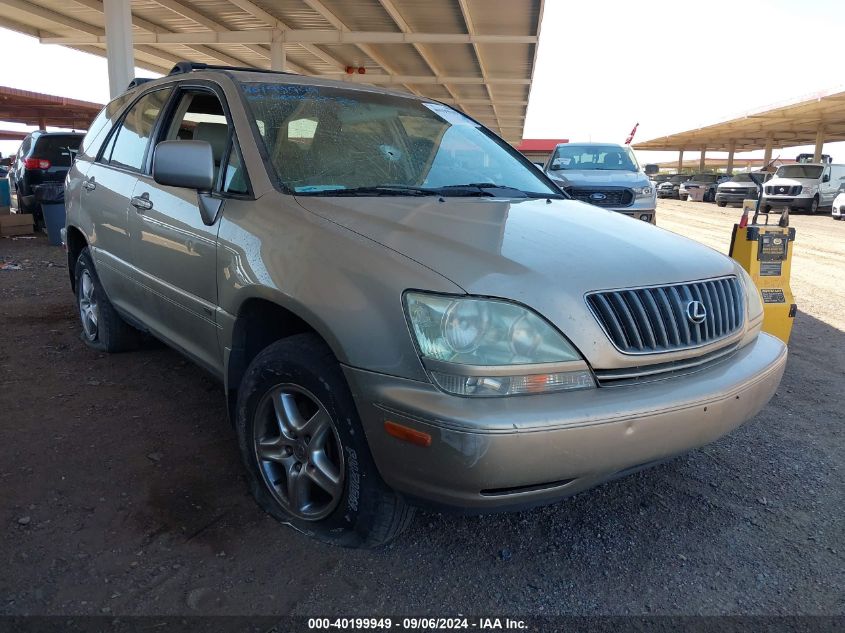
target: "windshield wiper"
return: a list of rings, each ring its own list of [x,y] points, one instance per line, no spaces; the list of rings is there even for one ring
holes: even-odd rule
[[[438,188],[438,191],[443,193],[443,195],[504,197],[529,198],[562,198],[561,194],[553,192],[548,193],[534,192],[527,192],[515,187],[486,182],[449,185]]]
[[[316,190],[314,191],[298,191],[295,195],[320,196],[428,196],[436,196],[440,193],[436,190],[412,186],[396,185],[386,185],[359,187]]]

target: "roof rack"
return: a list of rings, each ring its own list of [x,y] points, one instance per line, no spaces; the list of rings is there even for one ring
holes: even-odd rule
[[[128,85],[126,91],[131,90],[145,83],[154,80],[151,78],[133,78]]]
[[[173,75],[187,73],[194,71],[208,70],[241,71],[290,75],[299,75],[297,73],[264,69],[252,67],[246,67],[219,65],[214,65],[196,62],[185,61],[181,61],[176,63],[168,75]]]

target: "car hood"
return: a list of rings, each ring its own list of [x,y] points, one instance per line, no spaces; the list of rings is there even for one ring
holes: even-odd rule
[[[781,178],[773,178],[765,183],[765,186],[771,186],[773,187],[784,186],[782,187],[817,185],[819,180],[815,179],[782,178]]]
[[[400,253],[437,272],[471,294],[505,298],[523,303],[546,317],[561,329],[596,367],[611,367],[627,363],[612,347],[587,308],[584,296],[588,291],[675,283],[733,274],[736,270],[731,259],[697,242],[621,214],[576,201],[564,200],[507,200],[483,198],[436,198],[380,197],[333,198],[300,196],[296,199],[306,209]],[[390,270],[380,270],[377,275],[390,275]]]
[[[752,182],[744,181],[745,182],[729,181],[718,184],[718,189],[723,187],[728,188],[741,188],[756,189],[756,184]]]
[[[627,187],[642,186],[647,186],[651,183],[643,172],[637,172],[621,170],[558,170],[547,172],[550,177],[564,186],[623,186]]]

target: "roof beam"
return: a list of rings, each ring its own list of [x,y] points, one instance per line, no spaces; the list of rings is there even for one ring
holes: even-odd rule
[[[412,29],[396,7],[392,0],[378,0],[384,9],[390,16],[403,33],[410,33]],[[434,75],[438,78],[442,76],[441,70],[436,63],[432,60],[430,52],[419,43],[412,43],[415,49]],[[442,84],[456,104],[465,109],[463,105],[460,101],[459,95],[447,83]]]
[[[516,35],[479,35],[444,33],[413,33],[373,31],[345,31],[302,29],[287,29],[277,34],[278,38],[285,43],[308,44],[326,44],[330,45],[347,44],[361,45],[366,44],[517,44],[534,43],[537,37]],[[274,29],[256,29],[234,30],[219,25],[210,32],[186,32],[139,35],[144,43],[189,44],[197,43],[212,44],[270,44],[274,36]],[[88,35],[50,38],[44,43],[72,45],[80,45],[105,42],[99,40],[103,30],[88,26]],[[0,0],[0,4],[9,3],[26,3],[21,0]],[[178,4],[171,0],[153,0],[157,3]],[[197,13],[185,6],[186,13]],[[204,22],[210,21],[204,17]]]
[[[469,76],[444,76],[440,77],[430,76],[420,76],[373,74],[368,73],[363,75],[349,75],[349,82],[380,84],[391,84],[395,83],[404,84],[438,84],[442,83],[483,85],[485,81],[483,77]],[[528,85],[531,80],[527,78],[489,77],[486,82],[510,85]]]
[[[303,0],[309,7],[320,15],[336,28],[336,32],[329,31],[329,33],[338,33],[341,37],[352,32],[347,25],[320,0]],[[354,42],[361,51],[387,72],[393,74],[398,74],[396,67],[387,60],[366,42]],[[409,85],[405,84],[406,89],[415,94],[419,95],[419,92]]]
[[[270,41],[266,42],[260,42],[268,45],[272,44],[273,36],[275,36],[284,43],[281,33],[291,30],[288,25],[260,7],[250,0],[228,0],[233,4],[239,8],[272,28]],[[346,65],[335,57],[313,45],[305,43],[299,43],[306,51],[320,59],[325,63],[339,70],[345,69]],[[289,66],[291,62],[287,62]]]
[[[10,8],[51,22],[86,34],[93,37],[104,36],[104,29],[61,14],[24,0],[0,0],[0,6],[6,6]]]
[[[490,84],[486,82],[488,74],[477,43],[473,42],[472,46],[483,78],[485,79],[485,87],[491,102],[497,124],[501,130],[501,118],[496,104],[494,100]],[[468,34],[475,35],[475,27],[468,7],[467,0],[458,0]]]

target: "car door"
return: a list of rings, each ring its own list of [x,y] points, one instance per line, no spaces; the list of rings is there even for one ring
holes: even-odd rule
[[[112,303],[121,311],[137,316],[139,303],[143,303],[143,297],[139,296],[131,259],[130,230],[129,224],[130,212],[129,202],[139,174],[144,167],[151,137],[157,121],[172,90],[165,88],[147,93],[135,102],[116,126],[95,160],[85,173],[81,183],[80,204],[84,214],[91,222],[91,249],[98,275]]]
[[[131,200],[130,229],[133,257],[141,284],[149,300],[140,308],[143,320],[160,336],[214,372],[222,372],[222,356],[218,343],[216,314],[217,302],[217,235],[219,221],[205,225],[199,207],[201,195],[221,207],[225,196],[237,188],[238,182],[232,183],[230,163],[239,163],[239,155],[233,145],[232,129],[219,96],[211,88],[193,87],[182,89],[175,95],[156,140],[203,140],[211,143],[215,166],[216,192],[200,193],[192,189],[161,185],[155,182],[151,170],[139,175]]]

